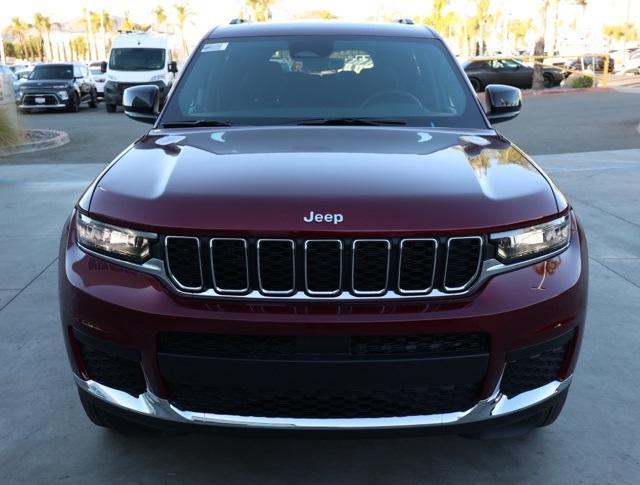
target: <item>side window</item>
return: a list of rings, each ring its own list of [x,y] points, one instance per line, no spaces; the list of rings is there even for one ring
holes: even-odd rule
[[[82,67],[83,76],[85,77],[89,77],[89,72],[87,67],[85,66]]]
[[[80,66],[74,65],[73,68],[73,76],[79,78],[83,76]]]
[[[490,64],[493,69],[500,70],[514,70],[518,69],[518,64],[515,62],[511,60],[493,60],[489,62],[491,63]]]

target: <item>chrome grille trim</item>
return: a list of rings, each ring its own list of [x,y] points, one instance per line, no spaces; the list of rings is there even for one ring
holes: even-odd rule
[[[400,294],[413,295],[428,294],[434,289],[435,277],[437,270],[437,265],[439,245],[437,240],[433,238],[407,238],[400,241],[400,252],[398,266],[398,291]],[[430,285],[426,288],[417,290],[403,290],[401,286],[402,268],[402,261],[404,246],[406,242],[424,242],[422,241],[433,242],[434,244],[434,259]]]
[[[362,297],[354,295],[348,291],[343,291],[335,296],[311,296],[303,291],[297,291],[290,295],[265,295],[256,289],[244,294],[219,294],[212,288],[207,288],[197,293],[185,291],[175,285],[169,274],[166,261],[156,256],[141,264],[119,259],[77,244],[77,250],[114,265],[153,276],[165,284],[170,291],[182,297],[189,298],[202,298],[235,301],[233,300],[254,301],[273,301],[326,302],[354,302],[363,301]],[[531,266],[554,258],[565,252],[571,245],[567,245],[552,252],[538,257],[509,264],[505,264],[494,258],[488,258],[483,261],[478,278],[466,290],[454,293],[435,288],[427,295],[404,295],[394,291],[390,291],[375,298],[380,302],[422,301],[465,297],[471,294],[488,280],[494,276]]]
[[[295,248],[296,249],[295,241],[288,239],[259,239],[257,242],[257,262],[258,284],[260,293],[265,295],[282,296],[289,296],[296,292],[296,266],[295,262],[296,258]],[[263,286],[262,280],[261,259],[260,255],[261,245],[266,242],[287,242],[291,245],[292,253],[292,272],[293,276],[292,281],[292,289],[282,291],[280,290],[266,290]]]
[[[305,292],[312,296],[335,296],[341,293],[342,289],[343,262],[344,258],[344,245],[342,240],[329,239],[325,240],[321,239],[312,239],[310,240],[306,240],[304,246],[304,262],[305,284]],[[338,244],[340,251],[339,278],[338,287],[333,291],[326,292],[310,290],[308,282],[308,262],[307,255],[309,244],[317,243],[320,242],[327,243],[332,242]]]
[[[196,237],[184,236],[166,236],[164,239],[164,248],[166,264],[167,273],[172,282],[180,289],[191,292],[203,290],[204,288],[204,284],[202,270],[203,269],[202,262],[200,242],[200,239]],[[200,281],[200,285],[196,287],[190,287],[181,284],[171,271],[169,254],[168,249],[168,241],[174,239],[191,240],[195,240],[197,244]]]
[[[213,287],[216,292],[222,294],[242,294],[247,293],[250,289],[249,263],[248,254],[248,248],[247,241],[242,238],[212,238],[209,243],[210,259],[213,283]],[[242,289],[226,289],[217,285],[215,273],[215,269],[213,259],[213,250],[215,241],[239,241],[243,243],[245,263],[246,277],[247,286]]]
[[[467,236],[463,237],[452,237],[447,240],[445,265],[444,272],[443,289],[448,292],[461,292],[466,290],[473,285],[477,278],[482,266],[482,261],[484,249],[484,239],[479,236]],[[451,242],[458,240],[479,240],[480,243],[478,257],[475,274],[469,279],[465,285],[456,287],[449,287],[446,283],[448,272],[449,253],[450,253]]]
[[[351,266],[351,290],[355,296],[377,296],[385,294],[388,290],[391,245],[389,240],[383,239],[355,239],[352,243]],[[378,291],[360,291],[355,289],[355,262],[356,248],[358,244],[367,243],[375,243],[373,242],[385,243],[387,248],[386,269],[386,274],[384,287]]]

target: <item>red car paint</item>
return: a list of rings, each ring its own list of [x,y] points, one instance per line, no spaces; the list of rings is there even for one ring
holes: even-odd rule
[[[573,375],[584,327],[588,281],[588,261],[585,234],[565,198],[537,166],[516,147],[493,130],[463,130],[404,127],[356,127],[278,126],[177,129],[154,128],[128,148],[91,186],[81,198],[63,233],[59,263],[61,321],[73,372],[82,379],[89,379],[73,330],[139,353],[149,392],[161,398],[171,398],[158,364],[158,333],[172,331],[201,334],[329,336],[428,334],[487,332],[491,342],[489,363],[478,399],[488,399],[498,387],[508,353],[575,332],[558,380]],[[489,278],[471,294],[419,299],[326,301],[297,301],[186,297],[177,294],[158,278],[87,253],[78,245],[75,224],[78,210],[98,220],[135,229],[174,235],[299,238],[326,238],[421,237],[489,234],[532,225],[572,213],[571,242],[565,251],[549,259]],[[342,215],[340,224],[304,221],[310,212]],[[270,27],[254,27],[259,35]]]

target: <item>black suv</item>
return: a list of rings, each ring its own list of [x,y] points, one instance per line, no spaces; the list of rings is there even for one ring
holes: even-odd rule
[[[95,108],[98,102],[96,85],[86,65],[78,62],[66,63],[44,64],[36,65],[26,81],[20,85],[16,94],[16,101],[21,112],[28,113],[34,108],[64,109],[73,112],[78,112],[81,102],[87,102],[90,108]]]

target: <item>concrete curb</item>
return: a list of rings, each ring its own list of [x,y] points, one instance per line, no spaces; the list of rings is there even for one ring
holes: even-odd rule
[[[70,141],[68,133],[62,131],[38,129],[39,130],[25,130],[25,132],[34,131],[52,135],[48,138],[24,143],[19,145],[11,146],[0,149],[0,157],[4,157],[12,155],[40,151],[64,145]]]

